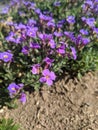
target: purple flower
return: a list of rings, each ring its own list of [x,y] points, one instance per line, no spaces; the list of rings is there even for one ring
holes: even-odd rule
[[[81,29],[80,32],[82,35],[88,35],[89,34],[87,30],[83,29]]]
[[[40,70],[40,64],[34,64],[32,67],[32,73],[35,74],[39,74]]]
[[[19,44],[21,43],[23,39],[22,38],[19,34],[15,39],[14,43]]]
[[[13,95],[16,94],[19,89],[19,86],[14,83],[12,83],[8,86],[7,90],[8,89],[11,97]]]
[[[93,32],[97,34],[98,34],[98,28],[93,28]]]
[[[53,21],[49,21],[47,24],[48,27],[54,28],[55,27],[55,23]]]
[[[54,49],[56,46],[56,44],[54,40],[52,39],[51,39],[48,44],[48,46],[49,44],[51,48]]]
[[[70,47],[71,49],[72,55],[74,60],[76,60],[77,56],[76,53],[76,49],[74,47]]]
[[[55,60],[48,58],[50,57],[46,57],[43,61],[47,63],[47,65],[51,66],[54,61]]]
[[[20,34],[19,33],[17,34],[13,32],[10,32],[9,36],[7,37],[6,38],[7,42],[12,42],[18,44],[22,42],[22,39]]]
[[[32,25],[34,26],[36,23],[36,21],[32,19],[29,19],[28,24],[29,26],[33,26]]]
[[[74,24],[75,22],[75,16],[68,16],[67,19],[66,19],[69,24]]]
[[[36,14],[39,14],[37,15],[41,14],[41,10],[38,8],[34,10]]]
[[[4,7],[6,8],[3,8],[1,13],[4,14],[8,14],[9,10],[9,7]]]
[[[89,6],[90,9],[91,8],[93,7],[93,3],[92,0],[85,0],[84,5],[83,3],[82,8],[85,12]]]
[[[62,34],[64,33],[55,31],[54,34],[56,37],[62,37],[64,35]]]
[[[6,37],[7,42],[15,42],[14,34],[15,36],[14,32],[10,32],[9,36]]]
[[[75,38],[73,32],[64,31],[66,32],[63,33],[67,36],[66,37],[73,41],[75,40]]]
[[[28,46],[24,46],[21,51],[23,54],[27,55],[29,52],[29,47]]]
[[[26,102],[26,94],[22,92],[20,96],[20,103],[21,101],[24,105]]]
[[[64,25],[65,21],[65,19],[60,20],[57,24],[57,27],[60,28]]]
[[[86,24],[90,26],[88,27],[94,27],[95,25],[95,18],[87,18],[86,20]]]
[[[39,34],[38,36],[41,40],[46,41],[50,41],[48,40],[52,39],[53,35],[52,37],[52,34]]]
[[[13,21],[9,21],[8,20],[7,25],[12,26],[14,25]]]
[[[64,55],[65,53],[65,45],[63,44],[61,44],[60,47],[57,48],[57,53],[61,54],[59,55]]]
[[[14,26],[16,30],[25,30],[26,29],[26,25],[25,25],[21,23],[18,25],[17,24]]]
[[[53,82],[56,78],[56,76],[54,72],[53,71],[49,71],[49,69],[46,69],[42,71],[42,73],[43,77],[40,78],[40,82],[45,83],[50,86],[54,83]]]
[[[86,17],[81,17],[81,19],[84,23],[86,21]]]
[[[75,43],[76,45],[80,45],[82,42],[82,38],[84,38],[80,35],[79,34],[76,38]]]
[[[37,27],[31,28],[29,27],[27,30],[27,36],[34,38],[36,38],[36,34],[38,30],[38,28]]]
[[[11,1],[10,2],[10,7],[17,6],[19,7],[22,3],[21,2],[23,1],[17,0],[13,0]]]
[[[86,0],[84,3],[87,5],[92,6],[93,4],[92,0]]]
[[[15,95],[19,90],[23,88],[24,85],[22,84],[16,85],[18,84],[12,83],[7,87],[9,88],[7,88],[11,97]]]
[[[84,45],[88,44],[90,41],[90,39],[88,38],[84,38],[80,35],[79,34],[76,38],[75,44],[78,45],[82,45],[80,44]]]
[[[83,45],[87,45],[90,41],[90,39],[86,38],[82,38],[82,43]]]
[[[17,91],[18,93],[20,89],[21,90],[23,87],[25,85],[21,83],[17,85],[16,83],[12,83],[7,87],[9,88],[7,88],[11,97],[13,97],[16,93],[17,95]]]
[[[56,7],[58,7],[62,4],[61,3],[59,0],[58,2],[54,2],[54,4],[52,4]]]
[[[30,48],[35,49],[40,49],[41,48],[39,44],[37,43],[30,43]]]
[[[47,21],[47,22],[52,20],[52,17],[42,14],[40,14],[39,17],[41,20]]]
[[[21,36],[21,41],[25,41],[27,37],[26,36],[26,32],[24,31],[22,31]]]
[[[32,9],[35,10],[36,6],[36,4],[35,3],[31,3],[31,4],[28,8],[28,9]]]
[[[24,1],[23,4],[28,7],[32,6],[31,5],[31,2],[29,1],[25,2],[27,1]]]
[[[9,52],[1,52],[0,55],[0,59],[4,61],[4,62],[8,62],[12,60],[13,54]]]

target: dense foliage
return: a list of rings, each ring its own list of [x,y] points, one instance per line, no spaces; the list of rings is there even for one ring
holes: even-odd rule
[[[78,75],[79,78],[81,74],[84,74],[89,71],[94,70],[98,68],[98,35],[98,0],[73,0],[47,1],[49,0],[43,1],[36,1],[38,0],[33,1],[17,0],[12,0],[8,6],[2,11],[0,18],[0,61],[0,86],[3,88],[7,88],[9,92],[11,98],[17,97],[21,99],[19,100],[24,103],[26,102],[26,95],[24,90],[28,88],[32,88],[37,89],[44,83],[50,87],[57,78],[64,71],[68,72],[72,75]]]
[[[8,119],[2,118],[4,119],[0,119],[0,130],[18,130],[19,128],[19,126],[14,123],[13,119]]]

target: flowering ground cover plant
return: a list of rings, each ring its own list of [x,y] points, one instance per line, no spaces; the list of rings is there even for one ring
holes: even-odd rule
[[[6,9],[2,11],[0,19],[1,19],[1,29],[0,38],[1,42],[0,47],[0,83],[1,87],[5,87],[8,91],[11,98],[18,97],[22,103],[26,103],[26,98],[25,89],[30,88],[38,89],[44,83],[49,86],[53,85],[54,82],[63,71],[66,71],[79,76],[84,73],[88,71],[96,69],[98,66],[98,54],[97,50],[98,46],[97,41],[98,43],[98,0],[85,0],[77,1],[79,0],[70,1],[72,0],[60,1],[46,1],[36,2],[38,1],[12,0]]]

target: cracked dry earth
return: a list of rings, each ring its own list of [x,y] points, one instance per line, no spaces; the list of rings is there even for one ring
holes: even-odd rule
[[[2,115],[2,116],[13,118],[15,122],[19,123],[21,126],[20,130],[98,130],[98,73],[94,74],[88,73],[81,80],[81,81],[74,80],[70,78],[68,81],[68,76],[63,76],[66,78],[61,79],[55,83],[54,87],[49,87],[43,86],[40,92],[35,92],[31,94],[27,94],[27,104],[23,105],[19,103],[19,107],[15,109],[10,110],[6,109]]]

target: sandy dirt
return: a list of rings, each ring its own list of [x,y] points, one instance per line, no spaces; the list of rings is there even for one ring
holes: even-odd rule
[[[8,110],[8,109],[3,111],[1,115],[7,118],[13,118],[15,122],[19,123],[21,126],[20,130],[98,130],[98,73],[94,74],[88,73],[81,80],[81,81],[74,80],[67,76],[63,76],[66,78],[60,79],[60,80],[56,82],[54,86],[50,87],[43,86],[41,90],[38,92],[30,93],[32,94],[27,93],[27,104],[23,105],[19,103],[19,105],[17,109]]]

